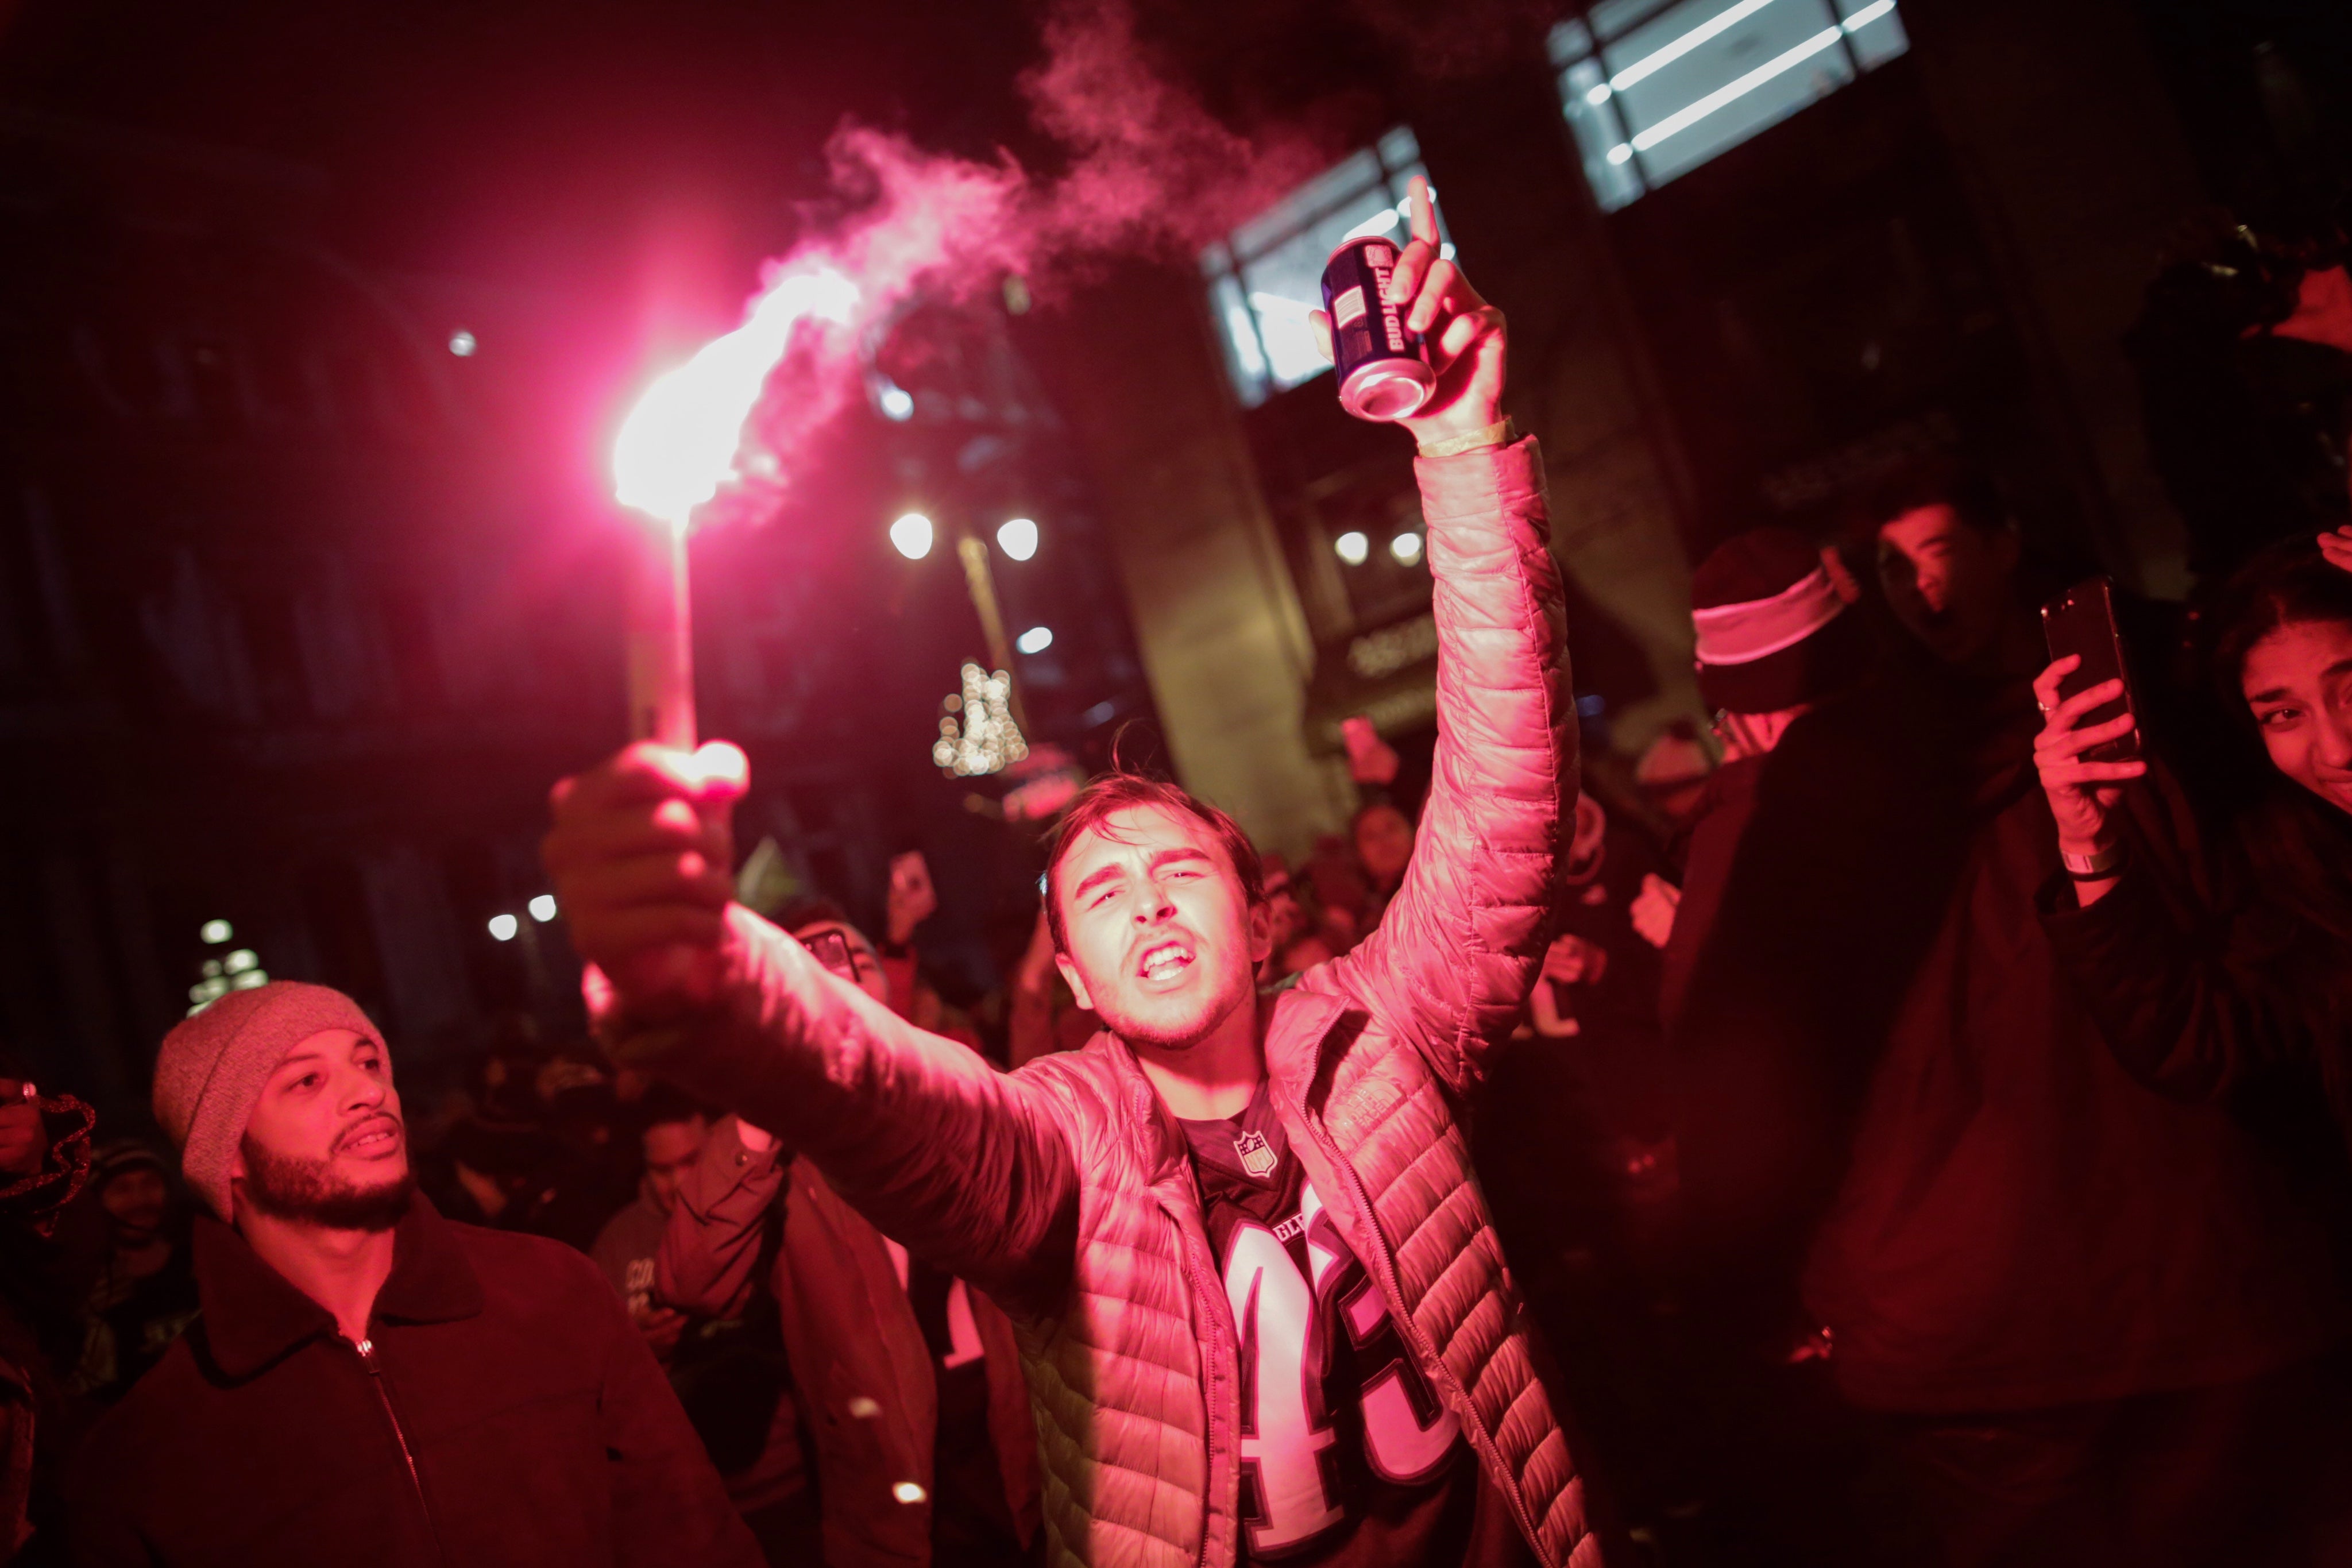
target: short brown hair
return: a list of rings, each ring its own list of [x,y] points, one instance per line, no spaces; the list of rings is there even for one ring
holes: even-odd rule
[[[1255,908],[1265,901],[1263,863],[1252,841],[1231,816],[1171,782],[1136,773],[1116,771],[1097,776],[1084,787],[1070,805],[1052,837],[1045,893],[1048,924],[1057,952],[1068,952],[1055,878],[1060,864],[1074,843],[1088,830],[1097,830],[1109,816],[1129,807],[1155,806],[1178,814],[1188,814],[1207,826],[1226,853],[1240,879],[1247,906]]]
[[[2011,527],[2011,513],[1999,489],[1985,470],[1952,454],[1917,457],[1896,465],[1848,493],[1843,507],[1839,533],[1848,546],[1865,555],[1875,551],[1879,531],[1885,525],[1907,514],[1933,506],[1948,506],[1959,520],[1982,534],[2000,533]]]

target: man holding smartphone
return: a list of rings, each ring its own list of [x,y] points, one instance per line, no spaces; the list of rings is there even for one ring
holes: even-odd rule
[[[1354,951],[1262,997],[1252,978],[1272,941],[1256,851],[1228,816],[1167,783],[1113,773],[1080,794],[1054,851],[1045,894],[1062,974],[1107,1026],[1088,1046],[1003,1075],[828,976],[802,946],[727,902],[728,808],[744,786],[740,753],[717,745],[690,756],[641,745],[559,788],[546,854],[582,951],[614,981],[603,1025],[619,1049],[794,1138],[836,1191],[919,1254],[981,1285],[1018,1321],[1045,1462],[1048,1558],[1112,1568],[1286,1561],[1395,1568],[1590,1567],[1601,1551],[1454,1112],[1518,1017],[1545,952],[1555,870],[1575,798],[1575,742],[1559,572],[1548,549],[1541,455],[1502,417],[1505,325],[1440,251],[1424,186],[1389,290],[1430,344],[1433,395],[1413,419],[1438,635],[1439,749],[1413,861],[1381,928]]]
[[[2325,1240],[2286,1171],[2227,1112],[2150,1097],[2121,1070],[2059,966],[2036,902],[2067,879],[2107,869],[2069,849],[2034,779],[2035,675],[2046,660],[2021,536],[1984,477],[1939,464],[1893,474],[1861,502],[1856,542],[1874,551],[1885,599],[1912,649],[1871,687],[1818,709],[1775,750],[1692,1001],[1703,1019],[1759,1026],[1815,1084],[1802,1098],[1742,1093],[1717,1122],[1760,1139],[1803,1125],[1758,1106],[1833,1106],[1839,1163],[1818,1167],[1820,1208],[1801,1259],[1803,1304],[1832,1334],[1829,1367],[1845,1400],[1874,1417],[1953,1564],[2253,1560],[2235,1509],[2262,1434],[2243,1417],[2343,1332]],[[1735,971],[1724,962],[1743,933],[1750,962]],[[1786,868],[1790,875],[1740,884],[1744,872]]]

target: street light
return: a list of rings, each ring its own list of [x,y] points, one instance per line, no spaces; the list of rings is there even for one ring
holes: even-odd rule
[[[934,542],[935,531],[931,521],[920,512],[909,511],[892,522],[888,531],[892,544],[903,557],[913,562],[922,560],[929,554]]]
[[[1033,558],[1039,545],[1039,529],[1034,521],[1025,517],[1018,517],[1007,521],[997,529],[996,539],[999,546],[1009,558],[1017,562],[1025,562]]]

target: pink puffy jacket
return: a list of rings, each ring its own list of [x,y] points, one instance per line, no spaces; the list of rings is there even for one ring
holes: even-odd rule
[[[741,909],[730,910],[726,984],[716,1005],[684,1026],[637,1031],[608,1019],[620,1048],[795,1143],[844,1197],[914,1251],[989,1291],[1018,1329],[1044,1462],[1044,1510],[1053,1568],[1223,1568],[1236,1561],[1239,1492],[1237,1345],[1233,1319],[1206,1237],[1182,1135],[1125,1047],[1109,1035],[1004,1076],[961,1046],[923,1034],[824,970],[791,939]],[[1540,458],[1534,441],[1418,463],[1435,587],[1441,746],[1411,871],[1381,925],[1360,948],[1262,1001],[1267,1073],[1292,1144],[1538,1554],[1549,1568],[1598,1563],[1580,1484],[1532,1358],[1532,1330],[1507,1273],[1455,1113],[1491,1046],[1507,1037],[1541,961],[1555,866],[1575,795],[1575,717],[1566,674],[1560,579],[1549,551]]]

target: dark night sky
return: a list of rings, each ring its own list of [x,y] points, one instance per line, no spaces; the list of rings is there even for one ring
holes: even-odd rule
[[[1019,125],[1013,80],[1037,50],[1034,29],[1013,4],[766,5],[740,0],[409,0],[400,5],[231,3],[188,5],[167,0],[20,0],[0,40],[0,99],[42,110],[299,160],[331,178],[325,231],[344,250],[381,266],[593,290],[683,267],[710,268],[740,298],[749,261],[791,237],[791,201],[819,187],[818,148],[844,113],[919,132],[929,145],[982,153]]]

